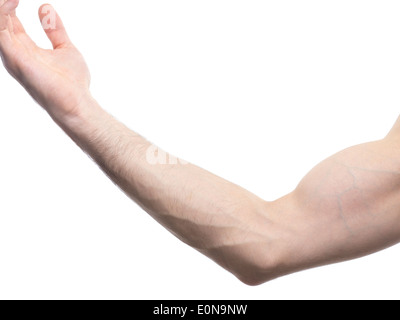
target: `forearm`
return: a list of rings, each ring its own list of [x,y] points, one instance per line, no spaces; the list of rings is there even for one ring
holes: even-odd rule
[[[268,219],[264,216],[267,203],[247,191],[192,164],[183,163],[175,158],[166,158],[167,163],[154,164],[148,153],[153,155],[154,146],[144,138],[130,130],[107,113],[91,98],[85,100],[85,106],[80,107],[81,113],[68,119],[56,120],[65,131],[102,169],[125,193],[147,211],[150,215],[183,241],[208,256],[243,280],[247,281],[247,272],[254,274],[253,266],[259,262],[261,252],[255,252],[255,243],[265,242],[267,235]],[[267,243],[262,250],[268,248]]]

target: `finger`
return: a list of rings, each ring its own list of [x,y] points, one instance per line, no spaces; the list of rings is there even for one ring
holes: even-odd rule
[[[10,16],[15,17],[15,10],[19,4],[19,0],[0,0],[0,31],[2,31],[7,30],[10,26]]]
[[[11,38],[9,33],[14,31],[13,19],[16,18],[15,11],[19,3],[19,0],[0,0],[0,5],[1,3],[0,10],[0,51],[3,51],[5,46],[10,43]]]
[[[43,28],[52,44],[54,49],[56,49],[67,45],[71,43],[63,24],[61,19],[52,6],[48,4],[44,4],[39,9],[39,17]]]
[[[0,0],[0,55],[3,62],[9,72],[14,75],[19,67],[19,62],[23,61],[23,59],[17,59],[21,56],[21,52],[25,52],[25,48],[31,49],[35,44],[25,32],[23,27],[16,15],[16,9],[19,3],[19,0]]]
[[[23,33],[25,32],[23,27],[16,15],[16,8],[18,7],[19,1],[20,0],[0,0],[0,31],[6,31],[4,30],[14,33]]]
[[[1,1],[0,4],[2,3],[1,8],[0,6],[0,11],[2,15],[8,15],[14,13],[15,15],[15,10],[18,6],[19,2],[19,0],[0,0]]]

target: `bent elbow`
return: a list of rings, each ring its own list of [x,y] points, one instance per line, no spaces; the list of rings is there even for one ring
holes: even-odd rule
[[[258,286],[281,276],[286,273],[285,270],[283,260],[280,253],[270,247],[266,249],[264,245],[261,244],[257,245],[253,244],[251,245],[241,246],[240,249],[236,246],[236,250],[232,250],[230,256],[224,255],[224,264],[219,263],[230,272],[240,281],[244,284],[250,286]]]
[[[248,286],[253,287],[259,286],[269,281],[267,278],[266,280],[258,276],[252,275],[238,275],[235,277],[237,277],[239,281]]]
[[[277,278],[281,275],[280,270],[277,264],[268,262],[269,263],[255,263],[249,264],[243,269],[239,272],[233,274],[239,279],[237,280],[241,281],[245,285],[253,287],[258,286]]]

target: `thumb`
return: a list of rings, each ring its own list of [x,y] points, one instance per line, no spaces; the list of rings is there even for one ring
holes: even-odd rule
[[[44,4],[39,9],[39,17],[43,28],[52,44],[54,49],[67,45],[71,43],[60,17],[52,6],[48,4]]]

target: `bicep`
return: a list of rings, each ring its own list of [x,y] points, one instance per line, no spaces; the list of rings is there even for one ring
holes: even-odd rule
[[[329,158],[318,165],[306,175],[294,192],[287,197],[292,205],[283,220],[294,229],[291,250],[291,263],[298,267],[310,267],[355,258],[379,250],[396,243],[400,240],[400,153],[391,139],[386,139],[349,148]]]

